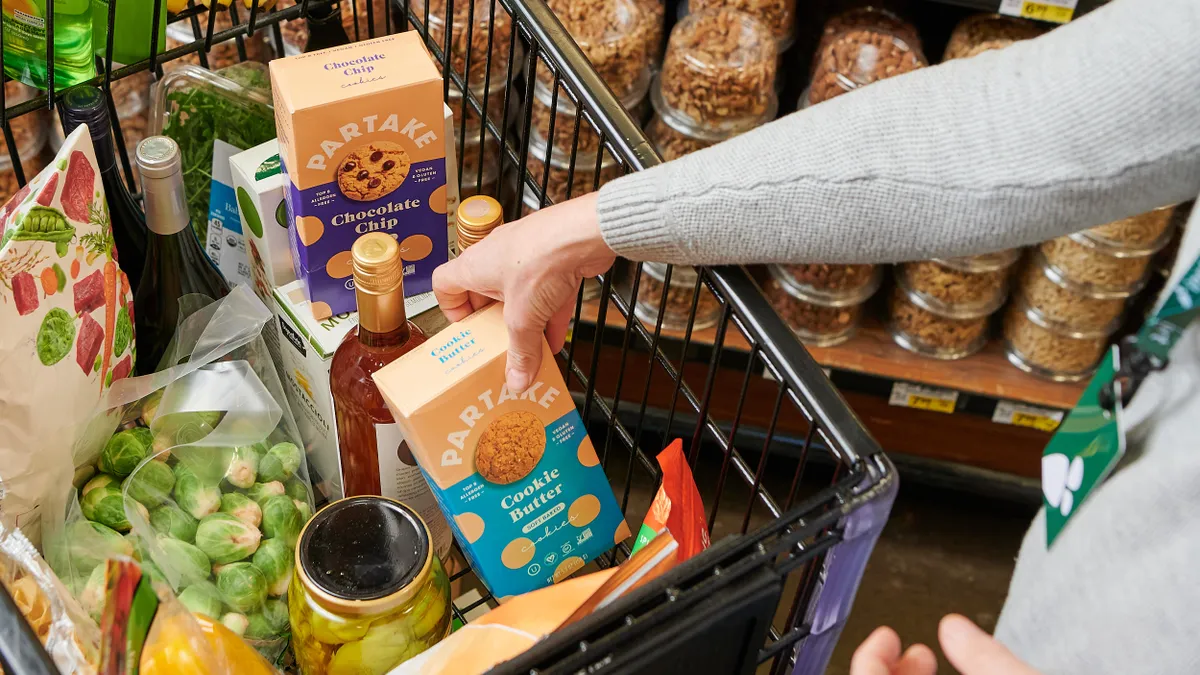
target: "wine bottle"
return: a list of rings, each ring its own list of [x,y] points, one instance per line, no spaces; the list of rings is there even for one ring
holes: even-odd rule
[[[104,188],[118,259],[135,295],[139,287],[142,262],[145,258],[147,237],[145,215],[130,193],[121,177],[117,164],[108,108],[102,91],[94,86],[77,86],[67,91],[61,100],[59,111],[64,133],[69,135],[81,124],[86,124],[91,136]]]
[[[341,12],[338,3],[310,8],[306,22],[308,27],[308,38],[304,49],[305,53],[348,44],[350,40],[342,24]]]
[[[401,501],[420,514],[429,526],[439,557],[448,552],[452,534],[403,436],[372,377],[374,373],[425,342],[426,336],[406,318],[403,287],[403,263],[396,238],[383,233],[369,233],[358,238],[351,248],[353,277],[358,308],[359,326],[349,332],[334,354],[329,371],[345,496],[380,495]]]
[[[223,297],[231,290],[225,280],[203,251],[191,226],[184,189],[180,149],[174,140],[164,136],[153,136],[140,141],[136,151],[136,161],[142,178],[147,230],[146,255],[139,288],[134,298],[138,374],[147,374],[157,370],[177,327],[181,314],[180,304],[190,302],[187,296],[198,295],[213,300]]]

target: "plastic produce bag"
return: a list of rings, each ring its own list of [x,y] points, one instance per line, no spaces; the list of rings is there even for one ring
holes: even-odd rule
[[[130,374],[133,364],[132,300],[128,280],[119,267],[100,175],[87,125],[82,125],[64,140],[54,160],[0,209],[0,514],[8,525],[18,525],[35,545],[41,543],[40,508],[47,496],[71,478],[70,452],[81,423],[87,420],[109,386]]]
[[[99,628],[89,619],[46,564],[32,544],[19,530],[7,528],[0,523],[0,580],[60,671],[80,675],[93,675],[96,671],[100,641]],[[0,635],[0,640],[11,641],[9,636]]]
[[[206,615],[240,633],[271,660],[283,650],[288,632],[286,593],[292,574],[296,538],[313,511],[313,500],[304,457],[283,390],[260,333],[272,316],[247,286],[239,286],[223,300],[206,305],[183,319],[163,363],[183,363],[151,375],[125,380],[115,386],[76,447],[75,457],[98,470],[77,490],[66,493],[59,508],[65,517],[47,543],[47,558],[93,617],[103,609],[104,558],[123,554],[140,560],[150,577],[168,585],[190,611]]]

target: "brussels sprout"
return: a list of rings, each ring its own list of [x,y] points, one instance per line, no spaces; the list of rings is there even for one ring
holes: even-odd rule
[[[248,497],[239,493],[222,494],[220,512],[232,515],[242,521],[256,528],[262,523],[262,511],[260,506]]]
[[[213,431],[219,423],[224,413],[220,411],[190,411],[171,413],[158,416],[156,428],[160,430],[171,446],[191,444],[201,440]]]
[[[196,545],[202,550],[216,563],[232,563],[249,557],[257,550],[262,536],[258,529],[227,513],[216,513],[205,517],[200,521],[196,535]]]
[[[131,427],[128,431],[136,438],[148,449],[153,445],[154,433],[148,427]]]
[[[119,485],[120,480],[108,474],[101,473],[90,479],[83,487],[80,494],[81,498],[95,489],[112,485]]]
[[[80,583],[97,566],[111,556],[123,555],[132,557],[134,551],[131,543],[119,533],[102,524],[86,520],[78,520],[69,524],[61,534],[45,541],[46,557],[47,561],[58,576],[63,579],[79,578]]]
[[[198,520],[185,511],[174,503],[167,503],[154,509],[150,514],[150,525],[159,533],[168,535],[176,539],[190,543],[194,541]]]
[[[191,585],[185,588],[178,596],[178,600],[192,613],[204,615],[215,620],[222,615],[222,603],[221,596],[216,587],[209,583],[205,582]]]
[[[289,624],[289,617],[287,607],[283,601],[267,599],[261,610],[249,615],[249,628],[246,633],[246,637],[253,639],[264,640],[274,638],[287,631]]]
[[[220,622],[231,631],[240,636],[245,634],[249,625],[249,621],[246,615],[240,613],[230,612],[221,617]]]
[[[286,492],[284,486],[281,482],[275,481],[264,483],[256,483],[247,491],[247,495],[262,506],[266,499],[273,496],[282,495]]]
[[[308,503],[310,500],[310,495],[307,483],[296,476],[293,476],[284,482],[285,494],[294,500],[296,500]]]
[[[111,437],[102,450],[97,466],[103,472],[121,478],[128,476],[134,469],[147,455],[150,446],[145,442],[145,433],[138,428],[134,428],[119,432]]]
[[[257,610],[263,603],[266,597],[267,582],[261,571],[251,563],[241,562],[227,565],[219,572],[216,578],[217,587],[225,603],[235,611],[250,612]]]
[[[163,390],[159,389],[145,397],[140,403],[142,423],[150,427],[156,416],[158,407],[163,395]]]
[[[258,469],[259,480],[263,482],[278,481],[283,481],[291,477],[298,470],[303,458],[302,453],[295,443],[287,442],[282,442],[274,445],[260,459]]]
[[[86,519],[100,523],[120,532],[130,531],[131,526],[126,516],[124,506],[124,499],[118,486],[110,484],[92,490],[80,500],[81,512]]]
[[[162,551],[164,558],[159,561],[168,572],[173,571],[178,574],[181,584],[187,585],[206,580],[210,575],[210,561],[206,553],[196,546],[165,535],[158,535],[157,542]]]
[[[269,498],[262,504],[263,516],[263,532],[269,538],[280,538],[289,546],[295,546],[301,529],[304,523],[302,516],[292,500],[285,495],[278,495]]]
[[[94,477],[97,475],[97,469],[92,465],[85,465],[75,469],[72,481],[72,485],[75,489],[80,490]]]
[[[234,451],[224,478],[234,487],[246,489],[250,488],[255,484],[259,463],[259,453],[251,446],[238,446]]]
[[[372,626],[361,640],[345,644],[337,650],[326,671],[328,675],[383,675],[400,663],[413,642],[413,636],[405,618],[400,618]]]
[[[171,469],[165,463],[152,461],[144,464],[126,479],[124,487],[129,496],[148,507],[153,508],[167,501],[171,491],[175,485],[175,476]]]
[[[301,516],[301,522],[306,523],[312,516],[312,512],[307,502],[299,500],[293,500],[294,504]]]
[[[252,563],[262,571],[268,583],[268,594],[275,597],[282,596],[287,592],[294,568],[294,548],[280,539],[265,539],[252,558]]]
[[[176,469],[175,499],[179,506],[193,517],[199,519],[217,512],[220,506],[221,496],[220,491],[216,485],[207,485],[194,474],[185,469],[181,471],[181,464]]]
[[[98,565],[92,571],[85,585],[79,593],[78,599],[83,608],[98,624],[101,620],[101,616],[105,605],[106,591],[106,565]]]

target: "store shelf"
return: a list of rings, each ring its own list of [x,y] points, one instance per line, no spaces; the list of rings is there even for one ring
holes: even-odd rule
[[[1048,382],[1020,371],[1008,363],[998,341],[994,341],[980,353],[959,361],[940,361],[918,356],[895,345],[878,321],[869,320],[858,335],[847,343],[829,348],[811,347],[809,351],[819,363],[835,372],[842,371],[888,381],[914,383],[950,390],[995,401],[1008,401],[1061,410],[1072,409],[1083,389],[1083,383],[1069,384]],[[726,349],[749,351],[749,345],[737,330],[727,331],[724,345]],[[598,301],[590,301],[581,310],[580,321],[595,325],[598,315]],[[694,331],[691,338],[693,345],[712,345],[715,340],[715,329]],[[606,328],[624,329],[624,320],[614,306],[607,313]],[[664,330],[662,334],[667,339],[683,340],[684,333]],[[887,388],[872,387],[872,390],[885,396],[890,392]],[[989,414],[994,405],[977,411]]]
[[[999,13],[1001,5],[1001,0],[927,0],[933,3],[943,5],[950,5],[988,13]],[[1104,4],[1108,0],[1078,0],[1074,13],[1074,19]],[[1029,3],[1031,5],[1037,5],[1044,4],[1036,1]]]

